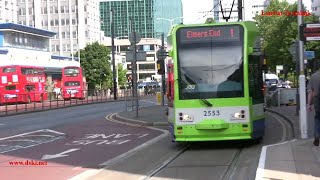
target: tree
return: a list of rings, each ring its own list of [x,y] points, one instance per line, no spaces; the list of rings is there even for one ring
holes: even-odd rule
[[[123,86],[126,85],[127,79],[126,75],[127,71],[127,69],[124,69],[122,64],[118,64],[118,84],[119,86]]]
[[[286,12],[292,12],[297,11],[297,3],[291,4],[285,1],[273,0],[270,4],[266,10],[266,12],[283,12],[283,14],[279,16],[270,16],[258,15],[256,16],[257,24],[263,39],[263,47],[266,53],[267,61],[269,66],[274,70],[276,65],[286,65],[288,70],[295,69],[295,62],[292,61],[292,57],[289,51],[290,46],[298,39],[298,29],[297,16],[290,16],[286,15]],[[315,22],[315,16],[307,16],[303,18],[305,23],[311,22]]]
[[[111,87],[112,77],[110,61],[110,49],[105,46],[98,43],[99,42],[94,42],[96,43],[89,44],[82,50],[80,50],[80,60],[81,66],[84,70],[87,82],[88,82],[89,89],[95,89],[97,86],[105,88],[109,88]],[[75,55],[76,56],[77,52]]]

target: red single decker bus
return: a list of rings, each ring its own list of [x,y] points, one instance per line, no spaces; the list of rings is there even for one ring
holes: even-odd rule
[[[80,99],[82,100],[86,98],[87,94],[87,85],[85,76],[83,71],[81,67],[71,66],[67,66],[69,67],[64,67],[62,70],[62,95],[63,99]]]
[[[13,103],[23,103],[38,102],[42,102],[43,100],[47,100],[47,93],[45,89],[46,78],[45,77],[44,68],[42,67],[31,66],[17,65],[11,65],[5,66],[0,67],[0,78],[1,76],[0,85],[0,104]]]

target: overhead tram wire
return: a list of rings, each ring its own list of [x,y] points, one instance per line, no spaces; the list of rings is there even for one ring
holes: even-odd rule
[[[221,0],[214,6],[214,7],[203,16],[192,22],[193,23],[205,17],[211,12],[218,6],[220,5],[221,1]]]

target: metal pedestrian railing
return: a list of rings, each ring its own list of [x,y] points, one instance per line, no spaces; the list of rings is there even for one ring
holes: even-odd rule
[[[80,92],[76,91],[72,92],[62,92],[60,93],[50,92],[39,94],[41,93],[16,94],[0,94],[0,116],[5,116],[15,114],[19,114],[29,112],[41,111],[45,110],[61,108],[81,105],[97,103],[108,102],[115,101],[114,96],[110,91],[104,90],[93,90],[91,91],[84,91]],[[132,97],[132,89],[119,89],[117,95],[117,100],[122,101],[126,101],[126,104]],[[142,90],[138,90],[140,99],[148,96],[150,95],[145,94]]]

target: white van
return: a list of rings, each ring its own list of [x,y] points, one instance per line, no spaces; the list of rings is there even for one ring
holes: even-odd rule
[[[275,74],[271,74],[267,73],[266,75],[265,73],[265,81],[267,86],[278,86],[279,82],[279,77]]]

